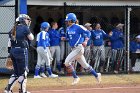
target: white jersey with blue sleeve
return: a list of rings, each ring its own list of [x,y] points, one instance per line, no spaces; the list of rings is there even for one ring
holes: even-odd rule
[[[49,34],[47,32],[43,31],[41,31],[41,32],[37,34],[37,40],[36,38],[37,43],[37,47],[42,47],[46,48],[46,47],[50,46],[50,41]]]

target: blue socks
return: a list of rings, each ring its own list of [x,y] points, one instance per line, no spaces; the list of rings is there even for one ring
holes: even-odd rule
[[[52,73],[51,68],[46,68],[49,75],[53,74]]]
[[[35,69],[35,76],[38,76],[39,74],[39,69]]]
[[[76,70],[72,71],[72,74],[73,78],[78,78],[77,74],[76,76],[76,71],[74,71]]]
[[[60,73],[61,70],[61,64],[59,63],[57,63],[57,68]]]
[[[74,69],[72,65],[71,65],[66,68],[71,69],[73,78],[78,78],[77,74],[76,76],[76,71]]]
[[[98,77],[98,76],[94,69],[91,69],[90,73],[96,77]]]

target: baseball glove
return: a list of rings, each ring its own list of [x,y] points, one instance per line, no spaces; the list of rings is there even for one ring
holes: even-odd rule
[[[10,57],[9,56],[6,60],[6,68],[12,70],[13,68],[13,63]]]

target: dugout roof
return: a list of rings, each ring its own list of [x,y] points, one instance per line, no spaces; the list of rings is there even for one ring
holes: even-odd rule
[[[140,1],[138,0],[29,0],[27,1],[28,5],[44,5],[59,6],[63,6],[65,1],[67,4],[68,5],[72,5],[73,6],[74,5],[79,6],[83,5],[81,6],[140,6]]]

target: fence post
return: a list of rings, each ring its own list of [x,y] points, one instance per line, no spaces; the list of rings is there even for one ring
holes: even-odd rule
[[[128,74],[130,70],[130,51],[129,53],[130,49],[129,51],[130,47],[129,49],[130,43],[130,13],[132,9],[131,8],[131,7],[126,6],[125,15],[125,20],[126,18],[125,22],[126,36],[126,41],[125,39],[126,43],[126,55],[127,69]]]

